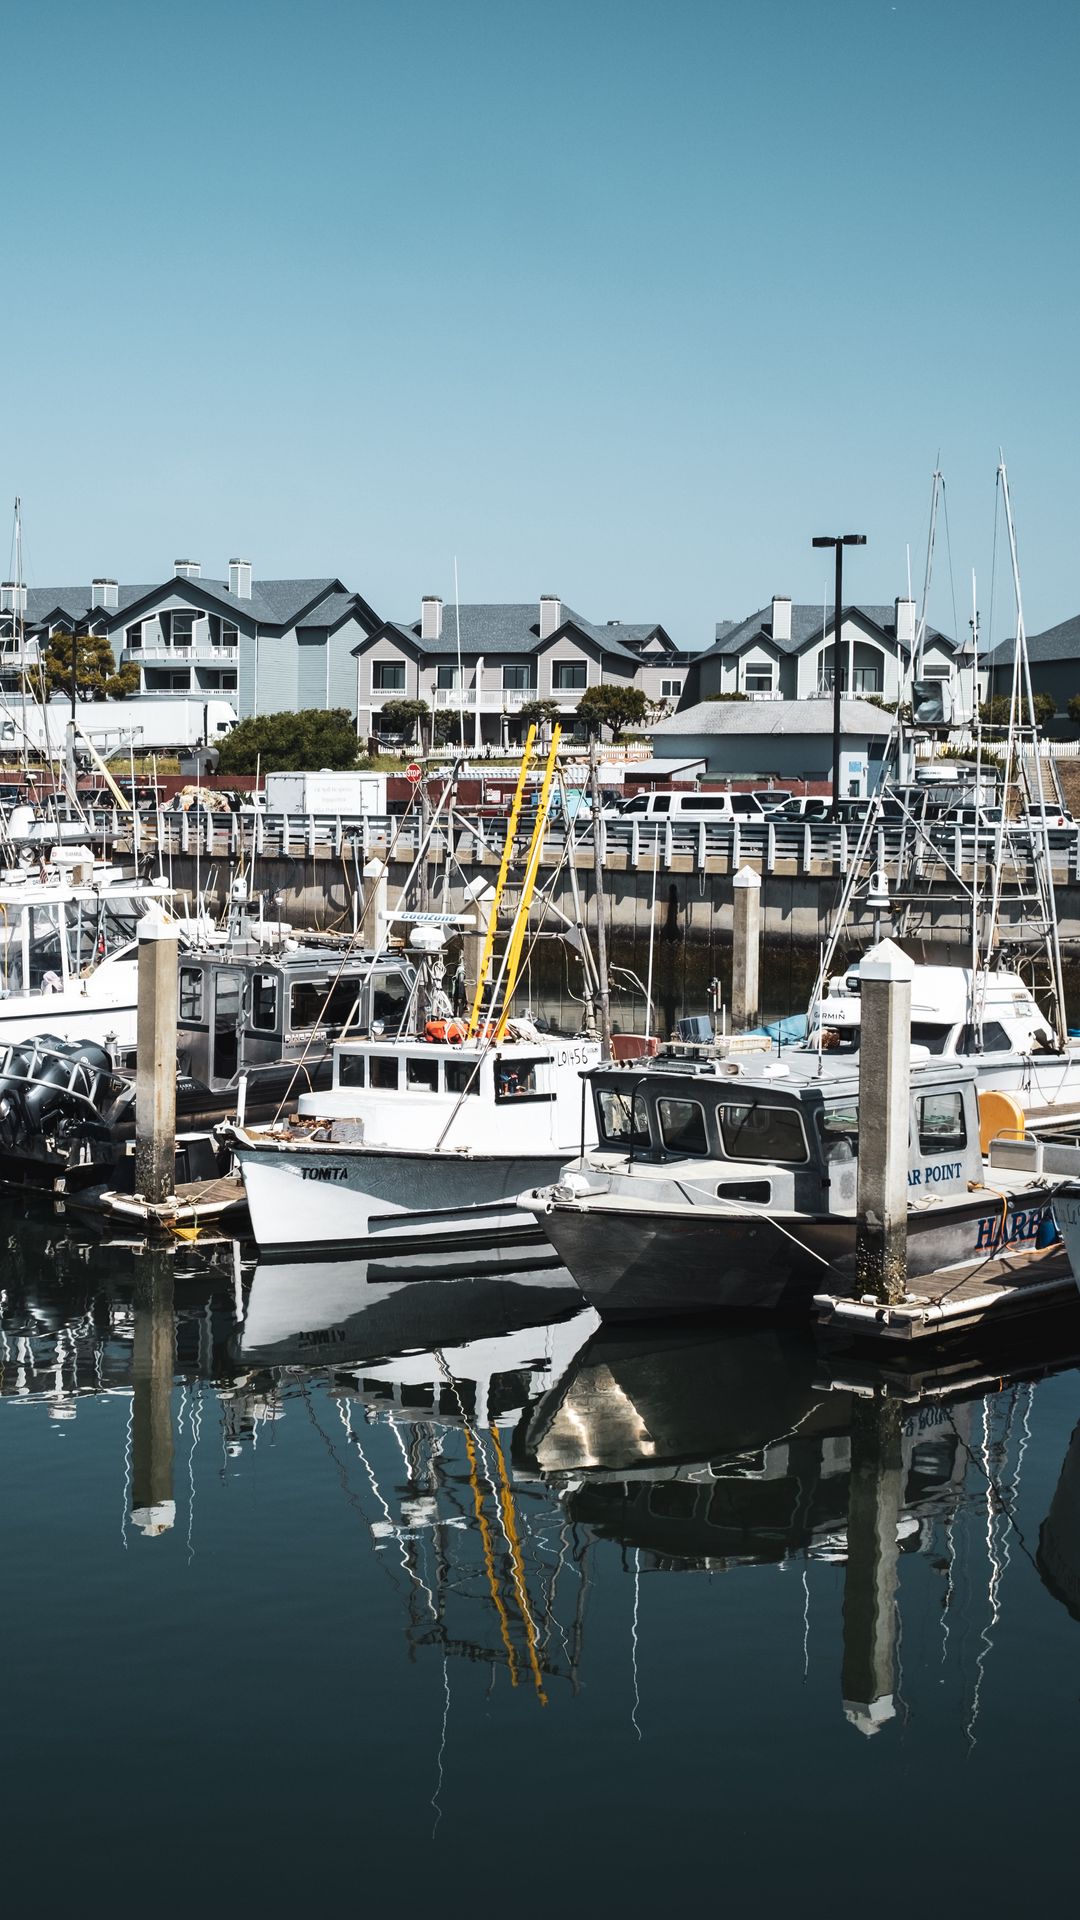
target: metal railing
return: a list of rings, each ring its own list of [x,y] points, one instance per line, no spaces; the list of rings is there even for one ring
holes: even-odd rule
[[[860,840],[859,824],[765,820],[722,822],[615,820],[602,822],[603,859],[614,866],[629,869],[731,873],[748,863],[768,875],[821,877],[849,873]],[[397,858],[411,862],[417,849],[418,825],[387,815],[236,813],[193,808],[186,813],[166,808],[140,816],[141,850],[156,849],[161,856],[197,854],[227,860],[251,857],[358,859],[387,850],[393,841]],[[997,853],[993,827],[964,827],[930,822],[914,855],[912,830],[896,823],[875,828],[868,863],[892,878],[906,853],[906,865],[923,884],[949,882],[951,872],[970,880],[976,868],[987,869]],[[489,865],[500,855],[507,822],[503,817],[456,821],[434,833],[430,857],[440,860],[449,849],[461,867]],[[1080,826],[1050,829],[1051,866],[1057,884],[1080,884]],[[94,815],[94,827],[122,848],[133,843],[132,815],[107,809]],[[562,857],[566,830],[556,823],[549,827],[544,854],[545,865]],[[1025,869],[1024,838],[1014,823],[1009,840],[1010,860]],[[591,866],[591,840],[583,822],[576,829],[579,859]],[[528,834],[520,835],[523,853]]]

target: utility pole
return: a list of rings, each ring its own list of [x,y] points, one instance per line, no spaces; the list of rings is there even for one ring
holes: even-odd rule
[[[814,536],[811,545],[816,548],[833,547],[835,554],[834,648],[833,689],[833,732],[832,817],[838,819],[840,793],[841,715],[842,674],[840,652],[843,597],[843,548],[847,546],[866,545],[866,535],[845,534],[841,536]],[[849,696],[854,689],[849,688]]]

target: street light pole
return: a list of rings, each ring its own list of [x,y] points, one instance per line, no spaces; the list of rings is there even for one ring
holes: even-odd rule
[[[811,544],[816,548],[833,547],[835,554],[834,646],[833,694],[832,817],[838,818],[840,792],[841,714],[841,690],[842,676],[840,654],[841,632],[841,612],[843,601],[843,548],[847,546],[866,545],[866,536],[848,534],[840,536],[814,536]]]

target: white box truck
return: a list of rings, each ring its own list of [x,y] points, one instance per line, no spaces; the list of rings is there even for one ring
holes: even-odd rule
[[[236,724],[236,711],[228,701],[137,697],[111,701],[77,701],[76,726],[83,741],[89,739],[102,756],[131,749],[140,753],[219,743]],[[8,695],[0,721],[0,750],[9,755],[20,753],[25,745],[30,751],[54,759],[63,759],[71,708],[67,699],[53,699],[43,708],[32,700]]]
[[[294,815],[316,814],[355,817],[363,815],[385,815],[387,811],[387,775],[379,773],[360,771],[337,772],[326,770],[317,772],[270,772],[265,775],[266,812]]]

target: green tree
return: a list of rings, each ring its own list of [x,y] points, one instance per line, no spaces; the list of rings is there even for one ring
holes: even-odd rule
[[[705,703],[720,703],[743,702],[749,697],[743,692],[722,692],[705,697]]]
[[[346,709],[321,710],[311,709],[260,716],[241,721],[220,744],[219,772],[227,773],[254,773],[258,765],[262,771],[291,771],[348,770],[356,765],[358,744],[353,720]]]
[[[69,695],[71,689],[73,644],[76,658],[76,692],[79,699],[89,700],[107,698],[107,682],[117,677],[116,662],[108,638],[101,634],[72,634],[59,630],[51,635],[42,652],[40,677],[46,698],[53,694]],[[40,694],[43,688],[34,689]]]
[[[1067,704],[1067,711],[1069,719],[1074,722],[1080,722],[1080,695],[1071,696]]]
[[[517,717],[526,729],[534,723],[539,730],[554,723],[559,719],[561,710],[556,700],[535,698],[524,702],[517,712]]]
[[[414,735],[421,740],[430,710],[427,702],[421,699],[402,698],[386,701],[377,717],[379,731],[401,734],[408,738]]]
[[[129,662],[124,665],[106,679],[104,690],[107,699],[123,699],[140,691],[140,669],[137,663]]]
[[[1009,726],[1011,701],[1009,696],[1001,695],[981,704],[979,711],[982,723],[997,726]],[[1037,693],[1032,698],[1037,729],[1043,730],[1054,720],[1058,705],[1051,694]],[[1021,721],[1026,717],[1026,701],[1021,704]]]
[[[641,726],[647,719],[649,704],[641,689],[613,683],[603,683],[591,686],[587,689],[577,707],[577,720],[590,737],[598,737],[605,726],[610,730],[613,740],[617,741],[628,726]]]

